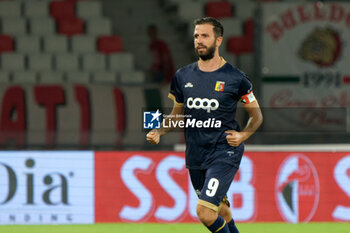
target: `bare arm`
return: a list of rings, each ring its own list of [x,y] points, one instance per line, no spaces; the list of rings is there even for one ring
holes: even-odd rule
[[[175,129],[171,127],[167,128],[164,128],[162,125],[160,129],[154,129],[149,132],[146,136],[146,139],[149,143],[154,144],[158,144],[160,140],[160,136],[162,136],[174,130]],[[165,121],[169,122],[170,121],[178,121],[183,119],[183,117],[178,117],[178,115],[183,115],[184,111],[184,107],[182,104],[174,103],[174,105],[171,114],[166,117],[165,120]]]
[[[247,140],[250,136],[254,134],[257,129],[259,128],[263,121],[263,115],[262,115],[260,107],[257,101],[247,104],[243,105],[245,109],[248,113],[249,114],[249,118],[247,124],[243,130],[244,131],[238,132],[232,129],[224,132],[228,134],[226,138],[228,142],[231,146],[238,146],[243,142]]]

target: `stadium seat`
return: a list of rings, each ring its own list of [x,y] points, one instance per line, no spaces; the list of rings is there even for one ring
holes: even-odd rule
[[[39,36],[35,36],[28,35],[24,36],[17,36],[15,39],[16,51],[24,53],[36,53],[40,52],[40,38]]]
[[[0,1],[0,18],[7,18],[11,17],[15,18],[16,17],[20,17],[21,15],[21,3],[18,1]]]
[[[10,80],[10,73],[8,71],[4,71],[0,70],[0,83],[8,83]]]
[[[24,1],[23,4],[24,16],[28,18],[44,18],[49,16],[49,2],[47,1]]]
[[[245,3],[249,2],[247,3],[251,3],[257,0],[225,0],[231,3],[232,4],[240,4]],[[273,1],[282,1],[280,0],[270,0]],[[260,1],[264,1],[266,0],[262,0]],[[304,0],[300,0],[302,1]]]
[[[121,84],[141,84],[145,82],[145,76],[143,72],[139,71],[136,71],[133,70],[129,71],[123,71],[120,73],[120,77],[119,79]]]
[[[118,53],[116,54],[112,54],[108,56],[108,69],[111,71],[118,71],[116,72],[123,71],[129,71],[134,69],[134,59],[133,54],[129,53]]]
[[[28,63],[28,69],[32,71],[43,71],[52,70],[52,54],[45,54],[42,53],[38,54],[29,54],[27,55]]]
[[[8,35],[0,35],[0,53],[9,52],[14,50],[14,42],[12,37]]]
[[[33,84],[37,82],[37,76],[36,72],[30,71],[15,71],[14,73],[13,71],[13,76],[12,81],[13,83],[28,84]]]
[[[235,17],[236,17],[241,20],[246,20],[254,17],[254,12],[256,8],[257,4],[251,1],[247,1],[245,0],[245,2],[240,2],[234,5],[235,7]]]
[[[216,19],[232,17],[233,15],[232,5],[228,2],[226,1],[222,1],[216,2],[210,2],[206,3],[205,8],[206,16],[211,17],[218,18]]]
[[[96,38],[92,36],[78,35],[76,36],[72,36],[70,39],[72,52],[77,53],[92,53],[96,51]]]
[[[108,84],[112,84],[116,83],[116,73],[112,72],[109,72],[104,71],[100,72],[97,72],[93,73],[92,77],[92,81],[95,83]]]
[[[37,18],[33,18],[29,20],[29,30],[32,35],[39,35],[41,36],[52,35],[56,33],[56,29],[55,22],[52,18],[48,17],[44,17],[40,18],[39,17]]]
[[[176,5],[183,3],[183,2],[187,2],[189,0],[166,0],[168,1],[173,3],[174,4],[178,4]]]
[[[101,2],[97,1],[81,1],[76,3],[76,13],[78,17],[83,19],[85,20],[95,18],[101,18],[102,14],[102,9]]]
[[[212,0],[194,0],[200,2],[207,4],[205,3],[207,3],[211,1],[214,1]],[[215,1],[217,0],[213,0]]]
[[[242,54],[248,53],[252,53],[253,51],[253,37],[251,36],[242,36],[240,37],[232,37],[228,38],[227,45],[227,50],[232,53],[238,56]]]
[[[187,1],[183,1],[185,2],[180,2],[178,6],[178,14],[179,18],[183,20],[185,22],[191,22],[195,19],[204,17],[204,4],[201,2]]]
[[[45,36],[43,39],[43,48],[44,52],[53,53],[66,53],[68,50],[68,40],[66,36],[62,36],[58,35],[59,36],[53,35],[49,35],[51,36]]]
[[[51,16],[57,20],[68,19],[74,19],[76,18],[75,9],[75,2],[67,1],[52,1],[50,4],[50,12]]]
[[[108,35],[112,34],[112,24],[110,20],[111,19],[103,18],[98,18],[94,19],[90,19],[86,21],[86,33],[89,35],[93,35],[97,36],[102,35]]]
[[[245,21],[244,26],[244,34],[246,35],[253,36],[254,34],[254,21],[253,19],[249,19]]]
[[[262,0],[262,2],[279,2],[283,0],[281,0]],[[299,0],[302,1],[308,1],[306,0]]]
[[[22,18],[4,18],[1,20],[1,24],[2,34],[6,34],[14,36],[19,35],[25,35],[26,33],[26,20]]]
[[[79,69],[79,60],[77,55],[75,54],[65,53],[67,54],[57,54],[54,59],[54,65],[57,71],[68,71],[66,72],[73,71],[78,71]]]
[[[67,72],[66,74],[66,78],[68,83],[76,83],[87,84],[91,82],[90,77],[90,73],[88,72],[84,72],[77,71],[73,72]]]
[[[250,79],[254,79],[254,54],[252,53],[245,53],[241,55],[240,54],[239,60],[240,66],[239,68],[245,72],[248,76]]]
[[[243,26],[243,24],[242,26],[243,21],[235,18],[227,18],[220,20],[220,21],[224,28],[224,33],[226,38],[228,38],[232,36],[239,36],[243,35],[243,29],[242,31]]]
[[[84,71],[96,72],[101,71],[105,71],[106,69],[106,56],[102,54],[98,54],[94,53],[96,54],[87,54],[83,56],[82,57],[82,67]]]
[[[5,71],[21,71],[25,69],[25,62],[24,55],[20,53],[17,53],[14,52],[10,53],[6,53],[0,54],[1,58],[1,69]]]
[[[100,36],[97,43],[98,45],[98,49],[101,53],[108,54],[120,52],[124,51],[123,50],[123,46],[121,37],[113,35],[109,36]]]
[[[69,19],[62,19],[58,21],[57,20],[58,28],[58,33],[61,34],[68,36],[76,35],[85,33],[84,32],[84,25],[83,21],[77,18],[73,18]]]
[[[40,83],[55,84],[53,83],[61,84],[63,81],[63,72],[51,71],[42,71],[37,75],[39,76],[38,79]]]

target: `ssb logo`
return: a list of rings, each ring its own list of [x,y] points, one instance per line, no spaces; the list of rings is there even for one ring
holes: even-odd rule
[[[149,111],[143,112],[143,128],[146,129],[159,129],[161,126],[161,115],[163,115],[159,112],[159,108],[157,111]]]

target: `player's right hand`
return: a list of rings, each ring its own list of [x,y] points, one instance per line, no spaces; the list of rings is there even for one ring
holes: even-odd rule
[[[160,140],[160,134],[158,130],[154,129],[155,130],[152,130],[146,135],[146,139],[149,143],[154,144],[158,144]]]

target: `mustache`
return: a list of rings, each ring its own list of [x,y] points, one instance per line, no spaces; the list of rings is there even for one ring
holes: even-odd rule
[[[208,47],[202,44],[198,44],[196,47],[197,49],[200,48],[206,48]]]

